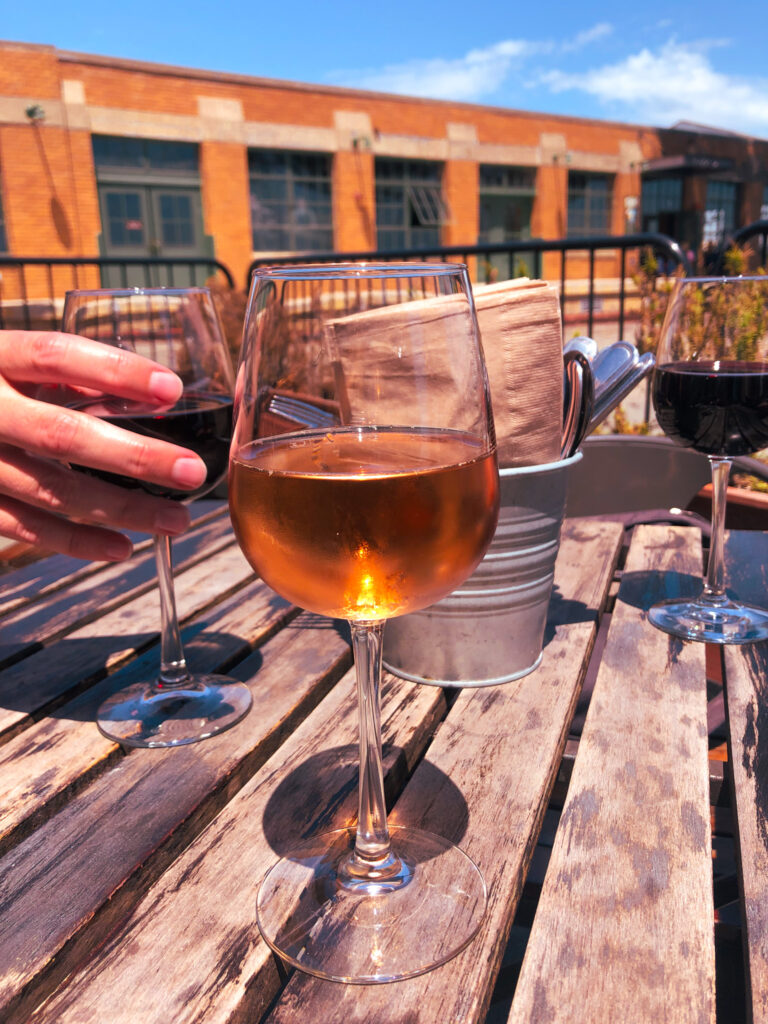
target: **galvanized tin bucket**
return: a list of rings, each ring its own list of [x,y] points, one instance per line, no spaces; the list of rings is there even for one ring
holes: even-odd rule
[[[500,516],[495,536],[482,562],[466,582],[447,597],[427,609],[389,620],[384,631],[383,666],[394,674],[413,681],[442,686],[477,687],[509,682],[532,672],[541,661],[543,640],[565,507],[568,471],[583,456],[579,453],[559,462],[500,471]]]

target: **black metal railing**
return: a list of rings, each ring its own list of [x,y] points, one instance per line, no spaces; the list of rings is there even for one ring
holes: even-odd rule
[[[759,238],[760,242],[757,248],[753,250],[753,254],[759,266],[765,270],[768,266],[768,220],[762,219],[737,230],[723,249],[724,250],[734,244],[742,248],[753,238]]]
[[[304,262],[328,262],[364,260],[378,262],[405,260],[457,259],[468,264],[473,258],[482,266],[490,263],[492,256],[506,256],[510,266],[519,265],[520,258],[528,254],[533,264],[528,270],[529,276],[542,277],[542,261],[545,254],[560,255],[558,274],[561,302],[564,313],[568,304],[578,302],[585,313],[587,333],[591,335],[594,330],[598,300],[616,299],[617,311],[611,318],[617,322],[618,338],[624,335],[628,299],[637,293],[627,288],[628,256],[632,252],[637,258],[645,250],[651,250],[667,271],[680,266],[687,274],[691,270],[686,255],[675,240],[659,233],[636,233],[618,236],[605,235],[554,240],[536,239],[515,240],[511,242],[465,246],[448,246],[380,251],[370,250],[351,252],[313,252],[280,257],[267,257],[253,260],[248,269],[247,286],[255,269],[265,265],[289,265]],[[599,252],[616,253],[619,262],[618,273],[618,289],[614,294],[598,293],[596,286],[600,279],[595,272],[596,259]],[[567,257],[569,253],[586,253],[588,269],[585,288],[581,283],[578,291],[568,292]],[[476,280],[483,279],[475,272]]]
[[[26,257],[1,255],[0,260],[0,328],[51,329],[57,328],[65,291],[91,287],[187,287],[205,285],[220,275],[231,290],[236,286],[233,275],[223,263],[211,258],[185,258],[143,257],[121,258],[95,257]]]

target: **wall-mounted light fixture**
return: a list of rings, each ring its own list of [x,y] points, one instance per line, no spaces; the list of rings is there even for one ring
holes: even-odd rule
[[[45,112],[41,105],[37,104],[29,105],[25,110],[25,114],[31,123],[43,121],[45,118]]]

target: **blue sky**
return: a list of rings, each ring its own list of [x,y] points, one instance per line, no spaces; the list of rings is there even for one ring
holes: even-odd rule
[[[547,0],[387,0],[383,3],[353,0],[292,0],[283,4],[255,0],[200,4],[197,0],[136,0],[125,4],[78,0],[75,5],[47,0],[29,4],[0,0],[0,35],[3,39],[50,44],[63,49],[310,83],[327,84],[659,126],[687,120],[768,139],[768,72],[765,58],[768,0],[740,0],[731,7],[720,0],[580,4]]]

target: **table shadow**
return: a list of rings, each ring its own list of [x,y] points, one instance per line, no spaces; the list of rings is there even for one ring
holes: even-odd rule
[[[585,622],[594,622],[597,617],[597,611],[581,601],[565,598],[557,585],[555,585],[551,594],[543,640],[543,647],[545,647],[555,638],[557,627]]]
[[[78,721],[93,721],[99,704],[117,691],[136,683],[153,679],[159,669],[160,651],[156,632],[59,640],[54,651],[44,648],[5,670],[0,681],[0,710],[30,714],[36,718],[48,717]],[[237,670],[229,667],[233,660],[232,651],[243,642],[234,635],[218,631],[195,631],[191,629],[182,632],[188,666],[192,672],[218,672],[238,678]],[[138,649],[140,653],[110,675],[109,668],[117,653]],[[258,652],[242,652],[241,659],[248,662],[246,678],[258,670],[261,656]]]

